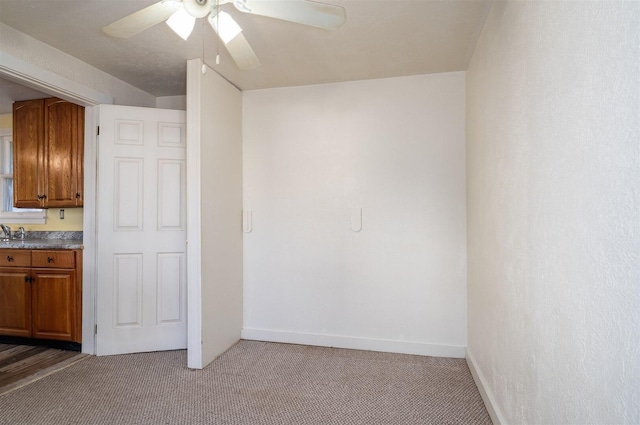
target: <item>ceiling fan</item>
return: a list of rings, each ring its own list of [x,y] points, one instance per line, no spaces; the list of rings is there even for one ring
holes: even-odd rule
[[[254,69],[261,64],[244,36],[240,27],[227,12],[221,10],[220,6],[231,2],[239,12],[273,18],[329,30],[336,30],[346,21],[344,7],[307,0],[163,0],[125,17],[102,28],[105,33],[113,37],[128,38],[164,21],[184,40],[188,38],[194,26],[196,18],[206,18],[225,46],[240,70]]]

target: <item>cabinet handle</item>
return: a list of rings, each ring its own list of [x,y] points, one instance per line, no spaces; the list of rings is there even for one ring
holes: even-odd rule
[[[30,283],[34,282],[34,278],[30,276],[25,276],[25,282]]]
[[[75,198],[76,196],[76,200],[77,199],[81,197],[80,193],[76,193]]]
[[[37,199],[40,200],[46,199],[47,196],[43,194],[44,195],[39,195],[38,194]]]
[[[14,261],[13,257],[11,256],[7,256],[7,261],[10,262]]]
[[[49,263],[51,263],[55,260],[51,257],[47,257],[47,262]]]

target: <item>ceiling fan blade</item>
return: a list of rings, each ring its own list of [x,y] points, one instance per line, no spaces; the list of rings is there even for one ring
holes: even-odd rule
[[[177,0],[164,0],[140,10],[102,28],[103,32],[113,37],[124,38],[129,38],[155,25],[167,20],[173,13],[181,7],[181,1]]]
[[[241,32],[224,46],[237,65],[240,70],[248,70],[256,68],[261,65],[259,60],[243,34]]]
[[[244,36],[240,27],[230,15],[224,11],[220,11],[217,15],[210,14],[208,18],[209,23],[218,36],[223,42],[228,52],[235,62],[239,69],[244,70],[251,70],[261,65],[253,50]]]
[[[344,8],[340,6],[305,0],[234,0],[234,4],[238,10],[247,13],[259,15],[306,25],[331,30],[336,30],[345,22],[346,16]]]

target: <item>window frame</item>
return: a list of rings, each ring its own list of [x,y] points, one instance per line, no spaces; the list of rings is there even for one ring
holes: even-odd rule
[[[7,224],[46,224],[46,209],[18,211],[4,211],[5,199],[5,179],[13,179],[12,152],[13,135],[11,129],[0,129],[0,223]]]

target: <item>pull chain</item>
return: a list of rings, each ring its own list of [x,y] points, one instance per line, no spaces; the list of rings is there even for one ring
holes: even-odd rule
[[[201,71],[203,76],[206,74],[206,69],[205,50],[205,30],[204,21],[203,19],[202,26],[202,59],[203,63]]]
[[[216,64],[218,65],[220,64],[219,45],[220,38],[219,34],[216,34]],[[219,15],[220,9],[219,0],[216,0],[216,27],[219,32]]]

